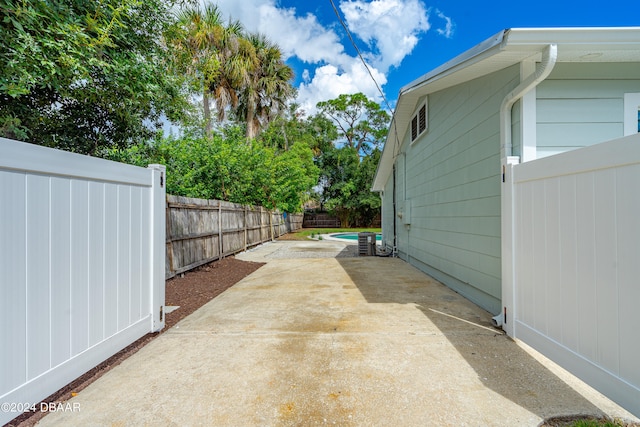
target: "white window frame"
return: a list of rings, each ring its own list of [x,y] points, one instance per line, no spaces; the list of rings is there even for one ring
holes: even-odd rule
[[[421,136],[427,132],[429,126],[428,119],[428,98],[425,98],[424,102],[420,103],[412,116],[411,120],[409,124],[409,130],[410,134],[411,144],[415,143]],[[421,122],[421,113],[424,108],[423,122]],[[414,125],[415,127],[415,138],[414,135]],[[424,124],[424,127],[420,126]]]
[[[624,93],[624,136],[633,135],[638,133],[638,113],[640,110],[640,93]]]

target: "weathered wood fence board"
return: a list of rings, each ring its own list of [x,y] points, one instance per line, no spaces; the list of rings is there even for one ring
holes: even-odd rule
[[[169,278],[207,263],[234,254],[301,228],[303,214],[290,214],[267,210],[261,207],[241,205],[217,200],[207,200],[168,195],[166,217],[166,277]]]
[[[341,223],[338,218],[327,213],[306,213],[303,220],[305,228],[337,228],[341,227]]]

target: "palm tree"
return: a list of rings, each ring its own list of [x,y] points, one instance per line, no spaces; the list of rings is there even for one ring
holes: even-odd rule
[[[175,62],[179,71],[195,79],[197,92],[202,93],[205,131],[208,136],[212,134],[211,100],[215,102],[219,120],[224,120],[227,107],[237,107],[239,89],[247,85],[249,81],[249,70],[255,68],[257,61],[253,47],[243,36],[243,27],[239,21],[230,21],[225,25],[220,11],[217,5],[205,4],[204,9],[198,4],[182,10],[178,15],[178,21],[167,35],[168,43],[174,48]]]
[[[210,108],[211,86],[219,77],[223,69],[216,51],[217,40],[222,39],[224,32],[224,26],[221,13],[216,5],[206,4],[203,11],[199,5],[184,9],[177,14],[178,21],[170,30],[166,37],[168,44],[172,46],[175,58],[174,62],[178,70],[195,79],[197,91],[202,93],[203,99],[203,108],[206,134],[210,134],[212,129]]]
[[[258,61],[254,47],[244,35],[243,25],[238,21],[232,21],[226,26],[222,37],[216,45],[217,57],[222,66],[221,72],[211,84],[212,93],[215,99],[218,113],[218,118],[221,122],[226,116],[227,107],[237,108],[239,99],[239,92],[248,85],[251,79],[251,71],[256,68]]]
[[[247,130],[246,135],[248,139],[255,138],[262,127],[286,110],[287,101],[293,96],[294,92],[291,82],[293,75],[293,70],[283,62],[281,50],[264,35],[257,33],[248,35],[248,40],[253,47],[257,60],[250,72],[250,78],[241,93],[237,114],[246,120]]]

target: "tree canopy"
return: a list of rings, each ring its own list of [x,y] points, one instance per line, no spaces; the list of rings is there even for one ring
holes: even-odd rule
[[[283,62],[281,49],[264,35],[259,33],[247,33],[239,21],[225,21],[216,5],[208,3],[202,8],[199,4],[182,9],[178,15],[178,19],[170,28],[166,35],[167,44],[173,49],[173,67],[176,72],[186,74],[190,80],[190,90],[202,96],[203,114],[205,133],[211,135],[213,126],[210,102],[215,101],[218,120],[223,121],[229,112],[246,124],[246,135],[248,139],[255,138],[260,130],[283,111],[294,92],[291,82],[293,70]]]
[[[317,156],[316,163],[320,169],[319,190],[318,198],[322,208],[325,208],[339,217],[343,226],[368,226],[379,212],[381,204],[379,195],[370,191],[380,156],[380,147],[387,131],[389,116],[381,107],[361,93],[340,95],[338,98],[318,103],[319,114],[317,119],[331,122],[337,134],[336,142],[322,147]]]
[[[359,153],[365,155],[370,154],[374,148],[379,148],[386,135],[389,118],[388,113],[380,108],[380,105],[369,99],[362,93],[342,94],[338,98],[317,103],[317,106],[321,114],[332,120],[337,127],[340,136],[344,141],[344,145],[354,149]]]
[[[317,104],[318,114],[308,117],[290,102],[295,95],[292,70],[284,61],[281,49],[261,33],[247,33],[241,23],[223,17],[217,5],[186,0],[68,0],[62,1],[0,0],[0,136],[141,165],[160,162],[168,166],[167,188],[172,194],[262,205],[295,213],[312,197],[342,218],[344,224],[366,224],[379,210],[379,197],[369,191],[381,144],[390,117],[362,93],[344,95]],[[182,123],[182,137],[164,137],[158,130],[166,120]]]
[[[163,0],[122,0],[49,2],[31,0],[0,0],[3,19],[0,23],[0,135],[77,152],[94,154],[103,146],[126,146],[135,141],[151,137],[163,116],[177,119],[187,106],[181,91],[181,77],[166,72],[168,59],[159,39],[169,23],[172,2]]]
[[[143,166],[153,163],[165,164],[167,168],[167,192],[171,194],[199,198],[224,200],[236,203],[257,205],[288,212],[300,212],[318,178],[319,171],[314,164],[312,151],[304,142],[296,142],[287,150],[279,150],[257,141],[247,145],[243,129],[235,124],[213,132],[211,137],[188,136],[177,138],[158,138],[151,142],[137,144],[125,149],[109,149],[105,156],[112,160]]]

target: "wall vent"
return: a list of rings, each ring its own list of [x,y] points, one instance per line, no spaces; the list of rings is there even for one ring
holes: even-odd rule
[[[412,118],[411,123],[411,141],[412,143],[418,139],[421,135],[427,131],[428,127],[428,104],[426,98],[425,101],[420,105],[415,114]]]

